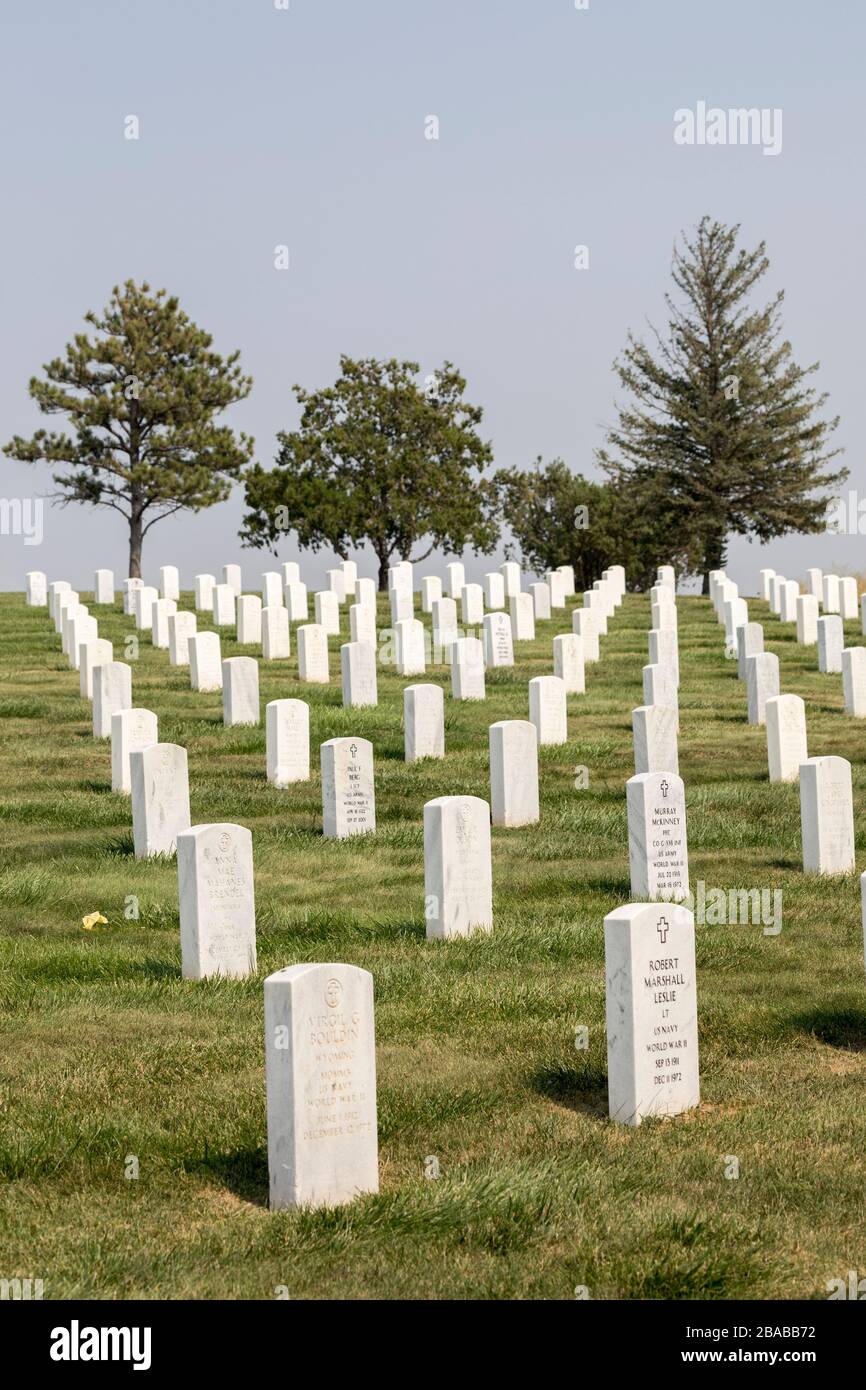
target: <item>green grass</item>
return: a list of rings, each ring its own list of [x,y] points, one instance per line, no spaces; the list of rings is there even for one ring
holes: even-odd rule
[[[581,1285],[595,1298],[826,1298],[825,1281],[866,1269],[866,991],[857,876],[826,882],[801,873],[798,788],[767,783],[765,731],[747,726],[745,694],[707,600],[680,598],[681,770],[686,785],[691,878],[714,886],[783,889],[783,933],[765,938],[759,925],[697,928],[702,1107],[691,1114],[626,1130],[607,1120],[602,917],[630,897],[624,783],[633,772],[630,710],[641,702],[650,601],[629,596],[588,675],[588,694],[570,699],[568,746],[541,750],[541,825],[493,834],[495,931],[464,941],[427,943],[424,930],[422,805],[439,794],[488,796],[487,725],[500,718],[528,717],[528,678],[552,670],[552,636],[570,627],[570,614],[542,624],[512,671],[496,674],[483,704],[447,704],[446,760],[403,764],[401,678],[380,669],[378,709],[354,713],[340,708],[338,639],[331,639],[331,687],[300,686],[295,661],[261,663],[262,700],[301,695],[311,703],[311,783],[278,792],[265,782],[265,730],[224,730],[219,695],[198,694],[145,639],[133,668],[134,702],[158,712],[161,738],[188,747],[193,823],[233,819],[252,828],[256,875],[259,976],[244,982],[187,983],[180,976],[176,870],[173,862],[133,860],[129,800],[110,791],[110,745],[91,739],[90,713],[46,615],[12,594],[0,597],[0,720],[4,746],[0,869],[0,1277],[43,1278],[46,1298],[271,1298],[280,1285],[294,1298],[572,1298]],[[268,1213],[261,994],[264,975],[294,962],[344,960],[372,970],[377,996],[381,1193],[334,1212]],[[781,660],[782,688],[806,698],[810,754],[838,753],[853,762],[858,862],[866,868],[866,724],[843,714],[840,676],[819,676],[816,657],[756,601],[749,606]],[[351,731],[374,742],[378,833],[365,841],[322,841],[317,744]],[[99,620],[119,656],[132,623],[117,607]],[[109,926],[87,933],[80,918],[98,909]],[[575,766],[589,767],[589,789],[574,790]],[[727,1155],[739,1158],[740,1179],[725,1179]],[[578,1026],[589,1027],[589,1051],[575,1049]],[[125,1178],[127,1155],[138,1157],[139,1179]],[[442,1176],[423,1176],[434,1155]],[[448,684],[444,667],[426,677]],[[124,914],[135,896],[139,920]]]

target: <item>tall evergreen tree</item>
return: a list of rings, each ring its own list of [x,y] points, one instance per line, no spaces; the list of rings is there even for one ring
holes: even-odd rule
[[[832,496],[819,494],[847,477],[847,470],[828,471],[828,464],[841,450],[827,447],[839,420],[819,416],[827,398],[807,382],[820,364],[799,368],[781,328],[782,290],[762,308],[751,308],[750,295],[769,267],[763,241],[753,252],[737,247],[739,226],[728,227],[704,216],[691,240],[684,236],[673,257],[672,278],[679,296],[665,295],[669,316],[666,336],[654,331],[655,350],[629,333],[626,349],[613,366],[630,399],[618,407],[618,421],[598,455],[599,464],[620,486],[655,474],[669,495],[672,517],[680,532],[676,549],[684,542],[692,557],[693,572],[703,571],[706,594],[709,570],[723,567],[730,535],[749,534],[762,541],[791,532],[814,532],[821,529]]]
[[[94,339],[81,332],[65,349],[65,355],[44,365],[45,379],[31,378],[28,391],[45,415],[66,414],[74,434],[37,431],[29,441],[17,436],[4,448],[7,455],[25,461],[69,465],[70,471],[53,475],[62,504],[77,502],[110,508],[125,516],[129,530],[129,576],[140,577],[143,537],[156,522],[180,510],[198,511],[228,497],[232,484],[252,455],[253,439],[214,422],[216,414],[250,394],[252,379],[241,374],[237,350],[225,359],[211,350],[212,337],[196,326],[163,289],[151,294],[149,285],[127,281],[122,289],[116,287],[103,314],[87,313],[84,319],[97,331]]]

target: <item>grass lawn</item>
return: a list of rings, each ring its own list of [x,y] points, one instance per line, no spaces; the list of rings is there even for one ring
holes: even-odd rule
[[[783,932],[772,938],[757,925],[697,927],[702,1104],[696,1112],[627,1129],[607,1119],[603,915],[630,899],[624,782],[632,774],[631,709],[641,703],[650,599],[628,595],[588,675],[586,696],[570,698],[568,745],[541,749],[541,824],[493,834],[495,930],[465,941],[427,943],[424,926],[422,805],[440,794],[489,795],[487,725],[502,718],[528,718],[528,679],[552,671],[552,636],[570,629],[570,614],[540,625],[511,670],[489,673],[485,703],[455,704],[443,666],[424,679],[446,683],[446,759],[404,765],[401,678],[380,667],[378,709],[342,710],[337,638],[331,638],[331,686],[300,685],[294,636],[291,661],[260,663],[262,701],[300,695],[311,704],[312,781],[278,792],[265,781],[265,728],[224,729],[220,694],[198,694],[145,635],[133,667],[133,703],[158,713],[160,738],[188,748],[193,823],[236,820],[254,832],[259,975],[250,981],[194,983],[181,979],[175,862],[133,860],[130,799],[110,791],[110,743],[92,740],[90,702],[81,699],[46,610],[26,608],[22,595],[0,595],[0,713],[3,753],[0,889],[0,1278],[43,1278],[46,1298],[273,1298],[279,1285],[298,1298],[573,1298],[581,1285],[595,1298],[827,1298],[826,1281],[866,1267],[866,988],[857,875],[826,881],[801,873],[798,787],[768,784],[765,731],[746,724],[746,698],[708,600],[680,597],[680,771],[686,784],[690,877],[713,887],[783,890]],[[267,1208],[262,979],[271,971],[300,961],[348,961],[375,976],[381,1193],[336,1211],[271,1214]],[[764,622],[767,648],[780,654],[782,690],[806,698],[810,755],[837,753],[853,763],[858,868],[866,868],[866,723],[844,715],[841,676],[819,676],[816,655],[754,600],[749,617]],[[374,743],[378,831],[373,839],[322,840],[318,743],[351,732]],[[132,623],[118,605],[94,611],[119,660]],[[109,926],[85,932],[81,917],[99,909]],[[576,766],[589,768],[589,788],[575,789]],[[224,639],[223,655],[259,654]],[[589,1029],[588,1051],[574,1045],[581,1024]],[[139,900],[139,920],[124,917],[130,896]],[[139,1178],[127,1179],[127,1156],[138,1157]],[[435,1156],[440,1178],[424,1177]]]

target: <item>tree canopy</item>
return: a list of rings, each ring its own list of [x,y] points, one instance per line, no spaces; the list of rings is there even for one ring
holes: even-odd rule
[[[350,547],[369,544],[379,559],[379,588],[386,588],[389,565],[395,557],[419,561],[438,548],[458,554],[467,546],[481,553],[493,549],[498,536],[495,489],[483,473],[492,459],[491,447],[477,434],[483,411],[464,400],[466,381],[447,360],[422,388],[418,383],[419,364],[409,361],[342,358],[335,385],[310,391],[296,385],[293,389],[302,408],[299,428],[278,434],[279,450],[274,468],[251,467],[245,474],[247,512],[241,534],[244,545],[275,549],[289,531],[295,531],[300,548],[331,548],[344,559]]]
[[[253,452],[253,439],[214,422],[219,412],[248,395],[253,382],[240,371],[238,351],[224,358],[212,350],[212,338],[181,311],[177,298],[130,281],[113,290],[109,305],[100,315],[91,311],[84,316],[96,336],[78,333],[63,354],[44,366],[45,379],[31,378],[29,392],[43,414],[67,416],[71,433],[38,430],[29,440],[16,435],[4,448],[7,455],[25,461],[68,465],[67,470],[53,474],[62,504],[75,502],[114,509],[126,519],[129,530],[129,575],[140,577],[143,537],[155,523],[180,510],[198,511],[225,499]]]
[[[847,470],[831,471],[827,465],[841,451],[828,446],[839,419],[820,417],[827,398],[808,382],[819,363],[803,368],[794,362],[791,344],[781,334],[782,291],[761,307],[752,307],[750,296],[770,266],[763,241],[752,251],[737,247],[739,228],[703,218],[693,236],[674,248],[672,276],[677,296],[665,295],[669,318],[665,335],[653,330],[653,346],[631,335],[614,368],[627,397],[597,459],[604,471],[620,487],[657,480],[676,530],[670,539],[684,541],[695,571],[703,570],[706,593],[708,571],[722,567],[731,534],[752,535],[763,542],[791,531],[813,532],[822,528],[831,495],[824,493],[847,476]]]

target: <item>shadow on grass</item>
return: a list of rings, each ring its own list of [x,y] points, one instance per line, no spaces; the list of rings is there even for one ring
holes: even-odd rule
[[[109,838],[100,845],[100,852],[104,855],[110,857],[126,858],[134,855],[134,840],[131,832]]]
[[[241,1149],[228,1153],[209,1153],[206,1147],[203,1157],[189,1162],[185,1165],[187,1172],[211,1176],[239,1198],[259,1207],[267,1208],[269,1204],[269,1172],[266,1146],[254,1148]]]
[[[806,1033],[829,1046],[852,1052],[866,1052],[866,1014],[852,1009],[836,1009],[828,1008],[814,1010],[794,1016],[791,1022],[796,1031]]]
[[[596,1065],[589,1063],[583,1068],[554,1063],[540,1067],[529,1076],[529,1084],[535,1092],[564,1106],[569,1109],[593,1118],[606,1118],[608,1113],[608,1088],[606,1072]]]

